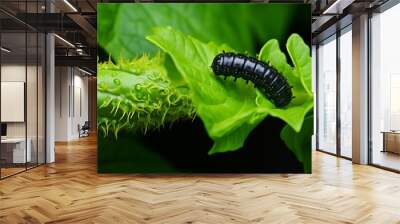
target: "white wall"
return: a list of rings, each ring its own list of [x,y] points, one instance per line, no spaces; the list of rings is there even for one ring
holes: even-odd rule
[[[56,124],[55,141],[67,141],[79,138],[78,125],[83,125],[88,119],[88,78],[81,72],[78,69],[70,67],[56,67],[56,75],[55,108]]]
[[[25,68],[26,70],[25,64],[23,65],[13,64],[10,64],[6,65],[2,65],[1,68],[1,80],[4,81],[18,81],[25,82],[25,75],[26,73]],[[7,136],[10,137],[25,137],[25,123],[23,122],[9,122],[11,123],[7,123]],[[2,110],[6,110],[8,108],[1,108]]]
[[[88,121],[88,78],[83,76],[81,72],[78,73],[78,75],[76,74],[77,70],[75,70],[74,81],[73,85],[74,87],[74,93],[73,91],[74,96],[72,96],[74,100],[74,108],[72,109],[73,115],[71,120],[72,124],[71,135],[75,137],[75,138],[79,136],[78,128],[78,124],[83,125],[85,121]]]
[[[1,81],[11,81],[26,82],[25,78],[26,74],[26,68],[27,70],[29,75],[33,70],[37,68],[32,66],[25,67],[25,63],[24,65],[14,64],[5,64],[1,66]],[[8,137],[25,137],[25,122],[7,122],[7,133]],[[28,122],[30,122],[34,120],[36,121],[36,117],[34,117],[35,119],[34,118],[30,116],[34,114],[28,114]],[[27,95],[29,97],[36,97],[36,90],[32,93],[28,92]],[[7,110],[7,108],[2,108],[2,110]],[[33,125],[28,125],[29,128]],[[33,100],[28,100],[28,102],[32,101]],[[33,84],[36,85],[36,82]],[[33,115],[36,116],[36,114]],[[35,72],[36,74],[36,69]]]
[[[70,82],[69,69],[68,67],[56,67],[55,70],[55,141],[68,141],[69,126],[68,122],[69,112],[69,100],[70,100],[68,95]]]
[[[45,123],[43,109],[44,111],[44,94],[45,90],[43,88],[44,84],[43,80],[44,76],[41,67],[15,63],[13,64],[4,64],[1,66],[2,82],[22,82],[26,83],[26,109],[25,106],[25,102],[21,102],[24,104],[18,113],[26,114],[28,119],[20,122],[6,122],[7,126],[7,137],[12,138],[24,138],[25,134],[29,140],[31,151],[32,149],[32,161],[35,162],[37,157],[40,163],[44,163],[44,152],[45,148],[44,135],[45,134],[44,127]],[[17,113],[12,111],[6,111],[13,109],[9,107],[1,107],[2,112]],[[20,90],[20,94],[24,94],[24,90]],[[6,95],[2,95],[2,98],[7,97]]]

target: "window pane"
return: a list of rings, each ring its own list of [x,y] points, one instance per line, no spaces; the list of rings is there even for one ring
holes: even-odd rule
[[[26,102],[27,100],[27,139],[30,145],[30,158],[27,164],[28,168],[33,167],[37,165],[37,120],[37,86],[37,59],[38,61],[37,52],[37,32],[28,32],[27,35],[28,40],[27,43],[28,50],[27,75],[27,97]]]
[[[340,104],[340,110],[341,132],[341,148],[341,155],[351,158],[352,156],[352,34],[351,30],[341,35],[340,40]]]
[[[336,153],[336,41],[334,36],[331,41],[319,46],[318,51],[318,116],[319,114],[318,123],[318,127],[319,131],[318,136],[318,148],[327,152]]]
[[[46,55],[45,50],[45,35],[39,32],[38,55],[39,59],[38,70],[38,164],[42,164],[45,163],[45,86],[45,59]]]
[[[372,109],[371,114],[372,126],[371,124],[372,142],[372,162],[376,164],[394,169],[400,170],[400,112],[399,108],[400,84],[400,70],[398,53],[400,52],[400,34],[395,27],[398,27],[398,21],[400,21],[400,5],[397,5],[392,8],[380,14],[374,15],[372,19],[372,73],[371,82],[372,94],[371,105]]]
[[[2,48],[7,50],[1,50],[1,100],[1,121],[2,125],[1,156],[1,172],[2,178],[25,170],[26,161],[30,162],[31,154],[30,141],[26,141],[25,99],[26,83],[26,32],[3,32],[1,35],[1,42]]]

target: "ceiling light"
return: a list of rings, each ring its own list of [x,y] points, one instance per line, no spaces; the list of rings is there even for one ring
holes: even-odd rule
[[[0,47],[1,51],[3,51],[7,53],[10,53],[12,51],[4,47],[1,47],[1,49]]]
[[[70,42],[60,36],[56,34],[53,35],[62,41],[66,44],[73,48],[75,48],[75,45],[74,45]]]
[[[74,12],[78,12],[78,10],[67,0],[63,0],[65,4],[67,4]]]
[[[84,53],[83,49],[79,48],[77,48],[76,51],[78,55],[84,55]]]
[[[78,67],[78,71],[79,70],[84,73],[90,76],[93,75],[91,73],[85,70]]]
[[[326,8],[322,14],[325,15],[330,15],[328,14],[334,15],[338,15],[343,13],[344,9],[345,9],[355,2],[357,1],[355,0],[335,0],[327,9]]]
[[[324,11],[322,14],[340,14],[336,12],[338,11],[337,10],[336,8],[335,12],[331,12],[333,8],[334,10],[336,6],[337,7],[339,3],[341,0],[337,0],[325,10]]]

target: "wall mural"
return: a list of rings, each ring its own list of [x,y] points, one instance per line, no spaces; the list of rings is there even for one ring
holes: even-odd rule
[[[117,4],[98,4],[98,31],[97,38],[99,46],[97,97],[98,121],[98,172],[103,173],[311,173],[311,138],[313,131],[313,96],[311,84],[311,14],[310,6],[305,4],[232,4],[121,3]]]

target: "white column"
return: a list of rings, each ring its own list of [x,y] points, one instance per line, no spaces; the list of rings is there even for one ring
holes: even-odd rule
[[[352,28],[352,48],[353,52],[352,59],[353,64],[352,69],[353,74],[352,85],[352,93],[353,97],[352,102],[352,159],[354,163],[363,164],[368,164],[368,15],[362,15],[353,19]]]
[[[55,146],[54,142],[55,130],[55,45],[54,34],[50,33],[46,35],[46,163],[50,163],[55,162]],[[54,6],[50,1],[46,1],[47,12],[54,12]]]
[[[47,50],[46,55],[47,64],[46,71],[46,85],[47,89],[46,94],[46,116],[47,114],[46,121],[46,146],[47,144],[46,153],[46,163],[51,163],[55,161],[55,147],[54,143],[55,127],[55,68],[55,55],[54,50],[55,46],[54,39],[54,34],[47,34],[46,39]]]

